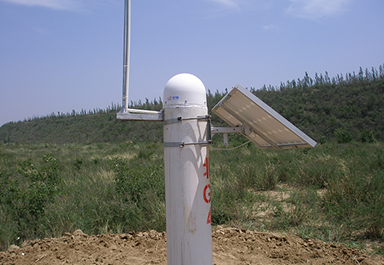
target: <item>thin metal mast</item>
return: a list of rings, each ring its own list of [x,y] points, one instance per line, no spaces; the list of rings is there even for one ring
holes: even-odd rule
[[[129,99],[128,101],[129,87],[129,74],[130,52],[130,23],[131,11],[130,13],[131,7],[130,0],[125,0],[125,13],[124,18],[125,16],[124,31],[124,40],[123,61],[123,103],[122,101],[123,107],[123,112],[127,112],[128,111],[128,107]]]
[[[124,36],[123,59],[123,94],[122,107],[121,111],[117,115],[117,119],[124,120],[162,120],[162,111],[156,111],[136,109],[129,109],[128,105],[129,103],[129,75],[130,61],[130,57],[131,21],[131,0],[125,0],[124,13]],[[130,113],[136,113],[143,114],[142,116],[138,116],[134,114],[131,115]]]

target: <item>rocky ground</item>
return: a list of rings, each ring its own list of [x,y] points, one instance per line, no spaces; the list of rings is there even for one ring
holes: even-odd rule
[[[166,234],[154,231],[124,234],[113,234],[93,236],[89,236],[78,230],[72,234],[68,233],[59,238],[54,238],[24,242],[21,247],[12,246],[5,252],[0,252],[0,264],[15,264],[19,265],[28,264],[146,264],[167,264],[166,255]],[[213,263],[218,265],[251,264],[261,264],[265,265],[272,264],[349,264],[384,265],[384,256],[371,256],[365,251],[357,250],[313,240],[307,240],[291,235],[279,235],[229,228],[216,227],[212,233],[213,243]]]

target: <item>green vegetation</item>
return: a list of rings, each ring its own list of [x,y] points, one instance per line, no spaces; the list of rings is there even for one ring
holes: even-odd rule
[[[306,237],[359,246],[367,239],[380,241],[384,240],[384,144],[351,142],[347,144],[329,143],[310,149],[300,149],[279,151],[271,150],[261,150],[250,144],[236,150],[220,151],[214,149],[210,150],[212,199],[212,225],[228,225],[262,231],[281,231],[290,232]],[[163,157],[163,147],[161,143],[139,144],[128,143],[118,144],[101,143],[88,145],[0,144],[0,249],[27,239],[54,237],[79,229],[88,234],[117,233],[155,229],[159,231],[165,231],[165,207]],[[222,147],[216,140],[215,147]]]
[[[249,88],[249,90],[315,140],[321,143],[328,141],[348,142],[353,140],[371,142],[375,140],[384,141],[384,85],[384,65],[380,65],[378,72],[375,68],[363,71],[360,67],[358,74],[351,73],[330,78],[327,73],[318,75],[313,79],[306,73],[304,78],[281,83],[280,87],[265,86],[260,89]],[[137,142],[162,142],[162,122],[122,122],[116,120],[116,113],[122,108],[117,104],[113,104],[106,109],[82,110],[78,113],[74,110],[70,113],[53,113],[44,117],[36,117],[28,118],[23,121],[7,123],[0,128],[0,140],[4,143],[53,143],[51,144],[78,143],[89,144],[102,142],[117,143],[130,141]],[[162,109],[161,99],[150,101],[147,98],[145,102],[131,102],[131,108],[158,110]],[[218,91],[213,93],[208,90],[207,96],[209,111],[225,94]],[[212,118],[214,126],[222,126],[225,124],[214,114]]]
[[[163,154],[162,144],[137,145],[127,144],[59,145],[30,145],[8,144],[0,146],[0,245],[1,249],[20,240],[60,236],[66,231],[73,231],[79,228],[91,234],[150,229],[165,230],[165,220]]]
[[[250,88],[253,93],[305,132],[319,143],[315,148],[277,151],[273,150],[261,150],[252,144],[247,144],[239,149],[222,151],[211,148],[212,225],[228,225],[264,231],[281,231],[290,232],[306,237],[363,247],[365,240],[377,240],[376,253],[383,253],[384,227],[384,106],[384,65],[377,70],[342,75],[330,79],[327,74],[310,78],[306,73],[305,78],[282,83],[278,89],[270,86],[257,90]],[[0,250],[29,239],[61,236],[65,232],[72,232],[79,228],[87,234],[116,233],[154,229],[160,231],[165,231],[165,207],[162,132],[162,123],[150,122],[120,122],[115,119],[119,106],[113,104],[105,110],[99,110],[52,114],[46,117],[36,117],[3,125],[0,129]],[[146,109],[160,110],[163,106],[160,100],[132,103],[130,107]],[[207,91],[209,110],[223,97],[224,93]],[[246,138],[238,134],[230,134],[229,139],[232,148],[246,142]],[[222,136],[216,134],[213,147],[221,147]],[[212,115],[213,125],[224,126],[217,116]]]

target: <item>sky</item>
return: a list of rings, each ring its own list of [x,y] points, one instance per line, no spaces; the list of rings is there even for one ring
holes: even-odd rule
[[[279,86],[281,82],[298,78],[302,79],[306,71],[311,77],[327,71],[330,77],[372,67],[379,68],[384,62],[384,0],[176,0],[131,0],[131,48],[129,101],[142,101],[162,98],[165,85],[170,78],[179,73],[190,73],[196,75],[212,93],[232,88],[238,83],[245,87],[258,89],[265,85]],[[104,109],[111,105],[122,101],[124,0],[0,0],[0,126],[6,123],[60,112],[64,113],[97,108]]]

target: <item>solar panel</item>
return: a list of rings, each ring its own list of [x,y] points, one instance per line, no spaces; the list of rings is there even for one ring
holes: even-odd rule
[[[317,143],[304,133],[266,104],[245,88],[238,84],[211,110],[231,126],[235,127],[245,125],[251,128],[242,134],[254,143],[259,147],[263,149],[280,149],[303,148],[314,147]]]

